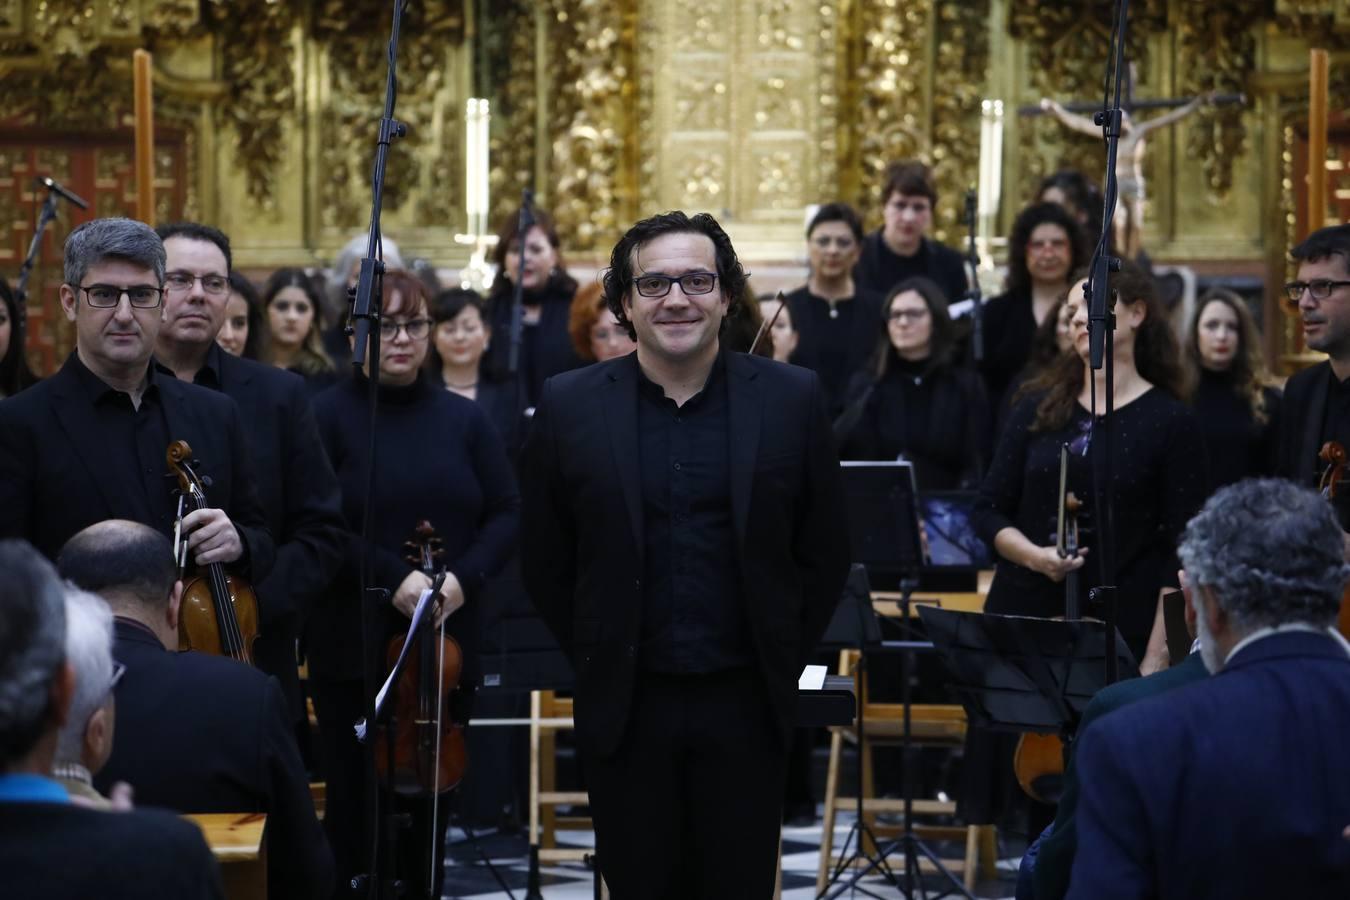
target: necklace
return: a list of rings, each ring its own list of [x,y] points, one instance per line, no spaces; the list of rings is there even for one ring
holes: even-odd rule
[[[464,384],[457,384],[452,382],[447,379],[443,379],[444,382],[447,388],[454,390],[467,390],[476,387],[478,382],[477,380]]]

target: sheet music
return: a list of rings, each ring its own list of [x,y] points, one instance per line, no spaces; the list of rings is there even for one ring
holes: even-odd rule
[[[419,633],[421,625],[434,607],[434,598],[439,582],[421,593],[410,624],[405,641],[398,658],[389,675],[377,694],[375,705],[375,717],[378,722],[387,696],[395,677],[395,673],[401,672],[405,658],[409,652],[414,639]],[[364,742],[367,734],[367,721],[363,719],[354,726],[358,740]]]

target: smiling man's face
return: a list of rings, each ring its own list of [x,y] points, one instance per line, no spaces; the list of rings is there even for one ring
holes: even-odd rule
[[[717,273],[716,249],[710,237],[696,232],[673,232],[661,235],[636,249],[633,255],[634,285],[625,299],[626,313],[635,330],[640,355],[649,354],[675,364],[709,360],[716,354],[721,323],[730,305],[719,278],[709,293],[687,294],[678,282],[672,283],[664,297],[641,296],[635,284],[645,276],[659,275],[675,278],[692,273]]]

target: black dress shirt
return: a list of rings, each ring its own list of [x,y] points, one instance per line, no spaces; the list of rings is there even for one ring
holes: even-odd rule
[[[178,485],[169,478],[165,454],[170,440],[162,401],[155,381],[157,373],[153,365],[147,367],[146,385],[138,408],[133,405],[130,395],[108,385],[89,370],[75,354],[71,356],[72,367],[81,389],[88,397],[97,431],[106,438],[100,450],[108,465],[105,470],[112,477],[126,477],[115,473],[135,473],[141,490],[128,492],[127,497],[135,505],[133,519],[151,526],[164,533],[172,533],[177,507],[174,493]]]
[[[639,663],[646,670],[673,673],[708,673],[750,664],[752,660],[739,586],[732,517],[725,362],[720,354],[702,391],[678,407],[657,384],[638,374],[638,420],[640,468],[644,510],[644,562]]]

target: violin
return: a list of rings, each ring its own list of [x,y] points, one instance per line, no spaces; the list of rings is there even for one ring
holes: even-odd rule
[[[258,603],[252,586],[241,577],[226,574],[223,563],[214,563],[196,567],[196,575],[185,579],[179,615],[179,649],[226,656],[249,664],[253,663],[253,644],[258,635]],[[166,460],[170,474],[177,479],[180,493],[180,525],[183,502],[190,503],[192,511],[209,508],[202,481],[193,469],[192,451],[186,441],[171,442],[166,452]],[[175,528],[175,547],[180,568],[184,568],[187,543]]]
[[[1336,499],[1345,483],[1348,462],[1347,451],[1339,442],[1329,441],[1324,443],[1319,452],[1319,459],[1327,465],[1319,481],[1319,491],[1329,502]],[[1337,624],[1338,631],[1344,636],[1350,637],[1350,585],[1347,585],[1343,593]]]
[[[438,627],[434,625],[434,616],[429,615],[413,638],[402,674],[393,690],[395,725],[393,740],[393,790],[402,795],[435,797],[458,786],[467,768],[467,749],[462,727],[452,720],[449,703],[460,682],[464,658],[459,644],[444,632],[444,622]],[[434,580],[433,591],[439,591],[444,579],[441,542],[430,523],[423,521],[417,524],[413,539],[405,546],[410,551],[408,561]],[[382,729],[374,744],[377,774],[383,781],[389,774],[389,739]],[[387,667],[392,671],[409,636],[405,633],[392,639],[387,646]]]
[[[1019,785],[1028,796],[1041,803],[1052,804],[1057,802],[1055,786],[1061,783],[1065,768],[1065,741],[1060,735],[1043,733],[1025,733],[1020,737],[1014,756],[1014,771]],[[1067,559],[1077,555],[1079,548],[1079,514],[1083,506],[1073,492],[1067,490],[1067,447],[1061,447],[1060,496],[1056,534],[1056,547],[1059,557]],[[1081,618],[1078,584],[1079,574],[1077,568],[1065,574],[1065,619],[1072,621]]]

